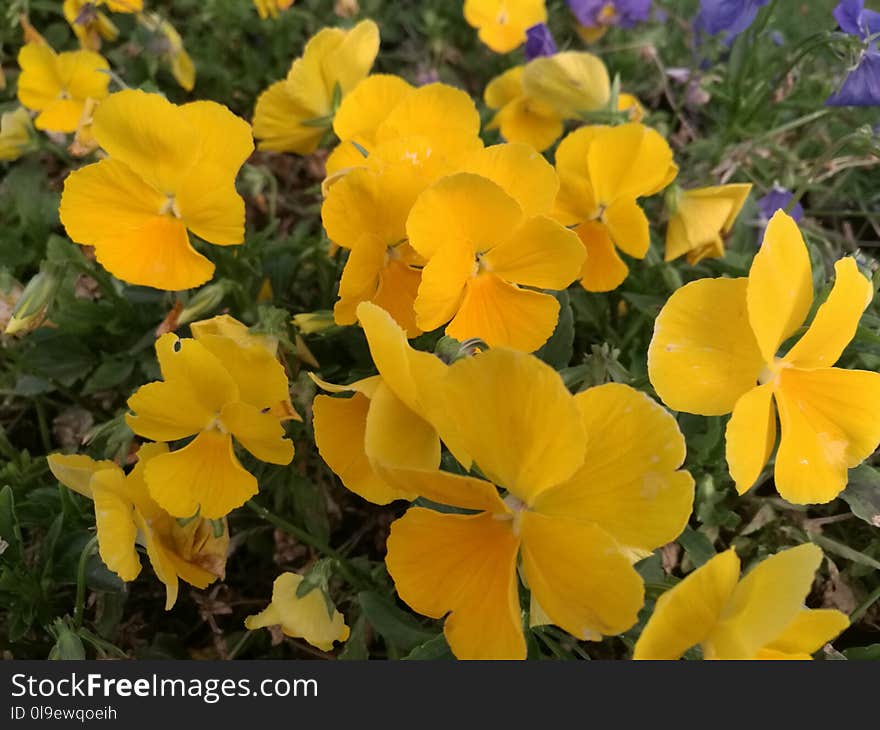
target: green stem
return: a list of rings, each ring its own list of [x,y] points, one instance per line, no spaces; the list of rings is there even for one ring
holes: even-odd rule
[[[234,659],[243,649],[250,639],[253,634],[251,631],[246,631],[229,652],[228,657],[229,660]]]
[[[866,612],[870,609],[872,605],[880,599],[880,586],[878,586],[853,612],[850,616],[850,620],[851,624],[854,624],[861,619]]]
[[[77,576],[77,587],[73,621],[76,629],[82,628],[85,601],[86,579],[86,569],[88,560],[98,544],[98,538],[95,534],[84,547],[79,560]]]
[[[373,583],[372,579],[357,569],[340,553],[309,533],[284,519],[279,517],[264,507],[250,499],[245,505],[263,519],[289,534],[323,554],[334,559],[347,580],[353,585],[361,589],[371,588]]]

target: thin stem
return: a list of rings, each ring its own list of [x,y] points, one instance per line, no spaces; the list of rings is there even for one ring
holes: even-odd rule
[[[250,639],[253,634],[251,631],[246,631],[243,635],[228,653],[228,659],[231,660],[235,658],[243,649]]]
[[[77,576],[77,587],[73,621],[76,629],[82,628],[85,600],[86,578],[86,570],[88,559],[98,545],[98,538],[95,534],[84,547],[79,560]]]
[[[370,577],[364,574],[353,566],[343,555],[306,531],[276,515],[250,499],[245,505],[263,519],[327,556],[333,558],[337,563],[341,571],[349,582],[362,589],[371,587],[373,583]]]
[[[870,593],[866,599],[856,608],[850,616],[850,620],[851,624],[854,624],[861,619],[866,612],[870,609],[872,605],[880,599],[880,585],[874,591]]]

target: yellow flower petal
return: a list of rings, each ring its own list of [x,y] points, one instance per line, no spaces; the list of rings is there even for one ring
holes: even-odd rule
[[[781,343],[798,329],[804,321],[811,307],[813,296],[813,289],[810,258],[802,236],[794,220],[780,210],[775,213],[766,229],[761,247],[755,256],[749,273],[747,298],[749,319],[758,344],[766,362],[773,362]]]
[[[618,199],[633,201],[638,197],[655,194],[667,182],[673,161],[672,151],[665,139],[656,131],[639,123],[628,123],[615,127],[606,128],[596,138],[596,143],[589,146],[588,161],[590,179],[594,189],[597,202],[607,206]]]
[[[642,259],[647,253],[650,243],[649,223],[644,213],[634,200],[628,199],[618,199],[606,208],[602,218],[616,246],[634,258]]]
[[[648,369],[651,382],[663,402],[672,409],[705,415],[722,415],[732,411],[738,399],[755,386],[764,361],[749,325],[746,303],[747,279],[702,279],[690,283],[673,293],[656,319],[654,333],[648,352]]]
[[[665,260],[669,261],[689,252],[694,252],[688,259],[689,263],[696,263],[702,254],[723,255],[723,243],[719,246],[721,234],[729,232],[751,189],[751,184],[731,184],[683,191],[678,201],[677,210],[671,218],[667,228]],[[708,247],[720,249],[712,252]]]
[[[522,500],[530,504],[543,490],[567,480],[583,463],[586,441],[581,415],[576,404],[556,372],[537,358],[511,350],[493,349],[467,359],[459,360],[450,367],[442,387],[447,409],[457,426],[462,442],[482,471],[495,483],[509,490]]]
[[[459,310],[465,295],[465,288],[476,267],[474,253],[468,245],[452,240],[448,246],[439,250],[425,266],[422,270],[421,279],[414,304],[417,326],[424,331],[431,331],[450,321]]]
[[[156,351],[164,380],[147,384],[138,389],[128,400],[128,407],[135,413],[126,416],[126,421],[135,433],[157,441],[170,441],[192,435],[208,427],[226,403],[237,399],[239,389],[219,360],[197,340],[180,339],[171,332],[162,336],[156,343]]]
[[[446,334],[460,340],[479,338],[492,347],[507,347],[525,352],[533,352],[541,347],[551,336],[558,321],[559,303],[553,296],[517,287],[492,274],[483,274],[469,280],[458,312],[446,328]]]
[[[773,403],[773,384],[767,383],[748,391],[737,401],[731,418],[726,427],[726,456],[731,476],[739,493],[743,494],[753,486],[770,457],[776,442],[776,413]]]
[[[271,603],[263,612],[245,618],[245,627],[249,630],[275,625],[280,625],[285,635],[295,638],[303,638],[311,645],[324,651],[330,651],[335,641],[343,642],[347,640],[350,632],[341,613],[334,609],[332,615],[328,615],[327,606],[320,589],[314,589],[301,597],[296,594],[303,579],[300,575],[288,572],[278,576],[274,582]]]
[[[361,80],[367,76],[374,62],[379,49],[380,41],[379,28],[374,21],[367,19],[359,22],[350,30],[346,32],[342,41],[333,51],[322,58],[322,73],[332,93],[332,87],[338,82],[343,96],[351,91]]]
[[[398,468],[391,469],[379,466],[378,471],[391,483],[401,489],[412,490],[413,494],[430,500],[437,503],[465,509],[484,511],[504,515],[508,513],[508,509],[499,495],[495,485],[482,479],[439,471],[432,471]]]
[[[480,149],[483,145],[479,138],[480,118],[473,101],[466,92],[445,84],[433,83],[417,88],[401,100],[389,113],[376,132],[376,143],[415,135],[429,139],[435,153],[448,159],[451,164],[455,164]]]
[[[579,225],[575,231],[587,253],[582,269],[580,283],[587,291],[598,292],[610,291],[621,285],[629,273],[628,267],[618,255],[606,224],[597,221],[588,221]]]
[[[569,480],[540,494],[534,504],[534,509],[544,515],[595,523],[623,546],[651,551],[675,539],[686,525],[691,511],[694,493],[693,479],[687,471],[678,471],[685,458],[685,443],[674,417],[643,393],[621,384],[610,383],[590,388],[576,395],[574,399],[582,416],[586,438],[586,452],[583,465]]]
[[[510,238],[489,250],[482,258],[481,262],[484,268],[506,281],[530,287],[560,290],[564,289],[578,278],[586,258],[586,253],[576,234],[546,216],[538,216],[528,219],[514,232]]]
[[[34,121],[34,125],[37,129],[55,132],[71,132],[76,130],[83,108],[83,103],[72,99],[58,99],[47,104]]]
[[[190,517],[198,512],[202,517],[209,519],[221,518],[256,494],[258,490],[256,479],[241,466],[234,454],[231,437],[216,430],[202,431],[192,442],[183,448],[154,458],[146,466],[145,475],[151,496],[168,512],[175,517]]]
[[[364,444],[365,453],[374,462],[378,462],[384,466],[431,470],[440,467],[440,440],[433,426],[407,407],[384,382],[373,394],[367,414]]]
[[[168,551],[162,545],[152,528],[136,510],[135,519],[144,542],[150,562],[156,575],[166,588],[166,596],[165,611],[170,610],[177,601],[179,590],[179,581],[176,566]]]
[[[295,152],[301,154],[312,154],[327,131],[321,127],[304,125],[299,122],[322,116],[320,112],[306,108],[292,93],[287,79],[274,83],[261,93],[256,102],[253,120],[253,133],[258,142],[258,149],[280,152]]]
[[[761,651],[775,651],[792,655],[810,655],[817,651],[834,638],[849,626],[849,620],[846,614],[836,610],[828,609],[805,609],[800,611],[782,633],[765,646]]]
[[[880,436],[880,373],[832,368],[803,371],[787,368],[782,371],[776,393],[781,429],[781,439],[776,459],[775,480],[778,491],[787,500],[796,504],[826,503],[838,496],[847,484],[847,470],[859,464],[876,450]]]
[[[244,242],[245,209],[244,201],[235,189],[234,172],[231,177],[227,170],[218,165],[210,164],[202,164],[197,170],[193,170],[177,187],[175,198],[181,220],[194,234],[207,241],[216,245],[236,245]]]
[[[637,660],[669,660],[679,658],[691,647],[702,643],[709,637],[720,618],[736,587],[740,572],[740,562],[734,550],[730,549],[715,556],[691,573],[682,581],[661,595],[648,622],[642,632],[636,644],[633,658]]]
[[[483,98],[486,105],[491,109],[499,110],[509,103],[522,96],[522,74],[525,66],[515,66],[492,79],[485,88]]]
[[[285,438],[285,432],[278,418],[267,412],[263,412],[253,405],[241,402],[232,402],[224,405],[220,413],[220,419],[226,428],[242,446],[257,458],[265,462],[282,465],[287,465],[292,461],[294,454],[293,442]]]
[[[100,557],[104,563],[124,581],[129,582],[134,580],[140,572],[141,565],[135,545],[138,530],[133,515],[133,505],[120,494],[124,477],[119,468],[112,470],[102,470],[95,473],[91,483],[95,508],[96,523]]]
[[[392,260],[380,271],[378,286],[371,300],[375,304],[388,312],[403,329],[410,338],[417,336],[423,332],[417,325],[414,306],[421,280],[421,271],[413,268],[399,260]]]
[[[367,414],[370,407],[370,400],[360,392],[349,398],[334,398],[322,395],[316,396],[313,402],[313,422],[316,444],[322,458],[340,478],[347,489],[376,504],[386,504],[397,499],[412,499],[416,495],[410,490],[401,490],[392,485],[374,470],[365,452],[365,435]]]
[[[589,151],[593,141],[608,128],[596,125],[583,126],[568,135],[560,142],[555,154],[556,166],[560,181],[560,187],[553,214],[562,225],[572,226],[595,218],[601,213],[590,178],[588,162]]]
[[[399,76],[386,74],[372,74],[357,84],[349,94],[344,97],[334,117],[333,129],[340,140],[374,140],[376,131],[392,109],[413,91],[413,87]]]
[[[57,56],[49,46],[27,42],[18,52],[18,63],[22,70],[18,83],[18,99],[25,107],[35,110],[41,110],[60,97],[63,87],[57,64]]]
[[[488,128],[498,128],[502,136],[507,142],[524,144],[540,152],[546,150],[562,135],[564,129],[563,120],[551,110],[539,102],[521,96],[504,105],[493,118]]]
[[[526,96],[552,109],[562,118],[577,119],[581,113],[599,109],[607,105],[610,94],[610,80],[604,63],[596,56],[587,52],[563,51],[550,56],[535,58],[526,65],[522,79],[523,89]]]
[[[119,470],[118,465],[111,461],[107,460],[96,461],[85,455],[79,454],[66,455],[58,453],[47,455],[47,463],[53,475],[60,483],[85,497],[92,498],[92,492],[90,484],[93,475],[99,471],[107,469],[114,470]]]
[[[742,579],[732,593],[719,621],[705,643],[704,656],[708,659],[752,659],[760,649],[782,633],[791,623],[802,609],[804,601],[812,586],[815,572],[822,560],[822,551],[814,545],[808,543],[782,551],[762,561]]]
[[[440,618],[449,613],[443,630],[454,654],[461,659],[524,659],[526,652],[516,586],[516,562],[518,542],[511,529],[511,521],[498,521],[491,514],[465,515],[442,514],[419,508],[412,508],[391,526],[386,563],[401,599],[416,611],[433,618]]]
[[[199,327],[200,323],[192,323],[191,328],[196,340],[218,359],[238,388],[238,399],[260,410],[268,409],[279,416],[283,413],[289,416],[291,412],[289,383],[284,368],[275,356],[275,347],[268,348],[261,337],[248,334],[246,327],[239,339],[212,333]]]
[[[57,57],[57,63],[58,73],[62,86],[70,97],[82,103],[88,98],[102,100],[107,96],[110,79],[108,62],[99,54],[83,50],[60,53]]]
[[[854,336],[861,316],[873,298],[873,288],[870,281],[860,272],[854,258],[848,257],[835,262],[836,282],[827,299],[819,308],[808,330],[783,359],[795,367],[807,369],[829,367],[833,366]]]
[[[553,168],[542,155],[526,144],[508,143],[493,146],[480,150],[465,161],[461,167],[461,171],[475,174],[490,180],[499,186],[518,203],[523,213],[527,218],[548,214],[553,206],[559,185],[557,176]]]
[[[634,624],[644,601],[644,586],[641,578],[610,536],[597,526],[560,518],[552,518],[533,512],[523,512],[521,520],[521,548],[523,572],[528,585],[542,608],[555,624],[582,640],[598,634],[613,635],[623,632]]]

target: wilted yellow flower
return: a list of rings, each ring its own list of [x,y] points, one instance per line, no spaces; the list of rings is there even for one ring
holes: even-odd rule
[[[73,140],[68,147],[68,152],[75,157],[83,157],[88,155],[95,151],[98,147],[98,143],[92,132],[92,124],[94,120],[94,112],[97,107],[97,102],[93,99],[86,99],[81,116],[74,134]]]
[[[138,22],[154,34],[149,50],[168,64],[172,75],[180,86],[187,91],[191,91],[194,87],[196,75],[196,71],[193,61],[185,49],[180,35],[171,23],[157,14],[138,14]]]
[[[254,115],[254,135],[259,141],[260,149],[308,154],[314,151],[332,122],[334,113],[341,99],[347,94],[369,73],[379,49],[379,29],[373,21],[364,20],[348,31],[336,28],[324,28],[308,41],[301,57],[294,61],[286,79],[273,84],[258,97]]]
[[[110,157],[72,172],[66,179],[60,207],[60,217],[70,238],[77,243],[94,246],[97,260],[116,277],[130,283],[176,291],[197,286],[212,278],[215,265],[191,247],[187,230],[215,245],[240,245],[244,236],[244,202],[235,189],[235,174],[253,149],[249,125],[220,105],[206,100],[177,106],[158,95],[128,89],[115,94],[101,103],[94,115],[92,130],[95,139]]]
[[[60,132],[72,132],[76,130],[87,99],[101,100],[107,96],[110,79],[108,62],[97,53],[85,50],[57,54],[47,45],[27,44],[19,50],[18,61],[22,70],[18,83],[18,99],[24,107],[40,112],[34,122],[37,129]]]
[[[530,352],[540,347],[551,335],[557,323],[559,307],[556,297],[538,290],[562,290],[578,277],[586,255],[575,234],[548,217],[558,181],[552,168],[539,153],[524,145],[499,145],[479,152],[463,166],[465,171],[444,177],[419,196],[412,208],[406,225],[409,243],[426,261],[415,304],[416,322],[426,332],[448,323],[446,334],[460,340],[479,338],[491,346],[506,346]]]
[[[289,393],[286,375],[281,365],[261,341],[242,341],[214,332],[229,323],[215,317],[202,330],[193,324],[197,339],[181,339],[170,333],[158,338],[156,349],[163,380],[145,384],[129,398],[128,405],[132,412],[125,417],[135,434],[158,441],[172,441],[196,436],[185,447],[154,458],[144,474],[151,496],[174,517],[189,517],[195,514],[208,518],[223,517],[258,491],[256,479],[241,466],[233,450],[233,438],[259,460],[282,465],[290,464],[294,451],[292,443],[284,437],[283,421],[289,417]]]
[[[292,6],[295,0],[253,0],[254,4],[261,19],[273,18],[277,18],[280,12],[286,10]]]
[[[465,18],[469,25],[477,29],[480,40],[497,53],[507,53],[522,45],[526,39],[526,31],[529,27],[547,21],[547,14],[544,0],[465,0],[463,9]]]
[[[5,161],[15,160],[30,150],[36,148],[36,143],[33,136],[33,128],[28,111],[24,107],[19,107],[12,112],[4,112],[0,118],[0,160]]]
[[[617,107],[618,111],[624,112],[628,112],[628,120],[632,122],[641,122],[645,116],[645,110],[636,96],[628,93],[620,93],[618,96],[618,103]]]
[[[470,454],[485,479],[416,467],[383,469],[384,476],[434,502],[471,511],[468,515],[413,508],[391,526],[386,563],[402,600],[420,613],[438,619],[446,616],[444,632],[455,655],[463,659],[523,659],[526,654],[517,584],[518,566],[535,606],[534,613],[579,638],[595,640],[624,631],[634,624],[643,602],[643,583],[631,562],[679,535],[687,521],[694,496],[691,474],[679,469],[685,457],[685,443],[673,417],[644,394],[622,384],[601,385],[571,396],[558,373],[532,355],[502,349],[493,349],[453,363],[436,391],[448,421],[437,425],[442,439],[453,438]]]
[[[285,635],[294,638],[301,638],[322,651],[330,651],[335,641],[345,642],[351,633],[341,613],[334,609],[331,616],[320,589],[314,589],[301,597],[296,594],[303,579],[300,575],[287,571],[274,580],[271,603],[262,612],[246,617],[245,627],[250,630],[279,625]]]
[[[522,86],[523,66],[515,66],[494,79],[487,85],[484,94],[484,101],[489,108],[497,111],[488,125],[489,129],[498,129],[505,140],[527,144],[539,151],[543,151],[552,145],[563,133],[563,118],[556,113],[552,107],[528,98],[525,94]]]
[[[137,466],[126,476],[118,465],[109,461],[95,461],[84,455],[51,454],[47,459],[51,472],[62,484],[94,501],[99,552],[103,562],[125,582],[133,581],[140,573],[141,563],[135,543],[143,545],[157,576],[166,586],[166,610],[172,608],[178,597],[179,579],[203,589],[218,578],[224,578],[229,536],[225,520],[216,525],[223,531],[215,535],[215,526],[209,521],[198,517],[182,525],[155,502],[148,491],[144,477],[147,466],[155,460],[167,455],[167,444],[146,444],[139,449]]]
[[[302,334],[313,334],[323,332],[334,327],[335,323],[333,313],[326,310],[313,312],[301,313],[293,316],[292,323]]]
[[[118,28],[99,8],[104,5],[112,12],[130,13],[139,12],[143,9],[143,0],[64,0],[62,8],[65,17],[78,39],[82,47],[89,50],[96,51],[101,49],[102,40],[115,40],[119,34]]]
[[[706,258],[721,258],[724,254],[724,242],[722,236],[729,233],[751,189],[752,184],[729,184],[681,191],[677,190],[671,202],[670,218],[667,226],[665,260],[670,261],[686,254],[688,263],[695,264]]]
[[[419,147],[430,150],[432,166],[446,165],[451,169],[484,146],[479,136],[480,118],[473,101],[465,92],[442,83],[433,83],[415,89],[397,76],[375,75],[363,80],[342,102],[333,120],[333,129],[341,141],[328,158],[326,165],[328,177],[335,179],[348,169],[366,164],[365,155],[369,156],[377,145],[394,140],[414,141]]]
[[[849,625],[848,616],[836,610],[804,608],[804,601],[811,589],[815,572],[822,560],[822,550],[811,544],[805,544],[779,552],[764,560],[740,580],[740,561],[732,548],[714,557],[660,597],[653,613],[635,646],[634,659],[677,659],[692,646],[700,645],[705,659],[732,660],[806,660]]]
[[[658,316],[648,355],[649,377],[659,396],[672,409],[705,415],[733,414],[726,430],[727,459],[731,475],[741,495],[753,486],[772,453],[777,437],[776,415],[778,410],[781,436],[775,462],[774,482],[781,496],[795,504],[826,503],[837,497],[847,484],[847,472],[874,452],[880,440],[880,373],[832,367],[855,334],[861,316],[873,297],[873,287],[850,256],[835,263],[835,284],[804,335],[781,356],[780,347],[801,328],[813,303],[813,282],[809,253],[795,222],[781,210],[772,217],[747,278],[694,280],[674,293]]]
[[[312,377],[320,387],[334,393],[353,392],[351,397],[345,398],[317,395],[313,402],[315,442],[322,457],[349,490],[374,503],[385,504],[397,499],[410,499],[415,496],[410,488],[391,485],[377,470],[380,464],[436,470],[440,462],[440,441],[435,427],[426,420],[430,408],[424,399],[445,373],[446,366],[435,355],[411,349],[404,332],[388,313],[372,303],[364,302],[357,307],[357,314],[364,331],[379,374],[345,386],[336,386]],[[466,457],[458,450],[458,457],[466,462]]]
[[[628,267],[616,252],[615,246],[636,259],[644,259],[650,244],[649,222],[637,202],[638,198],[657,194],[670,183],[677,173],[670,147],[659,133],[639,123],[628,123],[616,127],[586,126],[571,133],[561,142],[556,152],[556,168],[561,182],[554,215],[564,225],[577,226],[576,232],[587,251],[588,261],[581,276],[581,283],[588,291],[610,291],[620,285],[628,274]]]

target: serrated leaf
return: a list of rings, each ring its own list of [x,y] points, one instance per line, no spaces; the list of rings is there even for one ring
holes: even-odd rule
[[[701,532],[695,530],[688,526],[682,533],[677,540],[695,566],[700,567],[717,554],[710,540]]]
[[[839,496],[848,503],[853,514],[874,527],[880,527],[880,472],[867,464],[863,464],[849,471],[849,482],[845,490]]]

